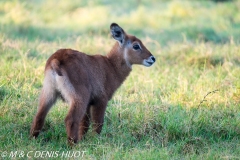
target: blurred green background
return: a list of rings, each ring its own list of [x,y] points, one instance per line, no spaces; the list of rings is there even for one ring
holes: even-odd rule
[[[181,42],[184,40],[196,41],[198,40],[206,42],[210,41],[216,43],[227,42],[232,38],[238,42],[240,35],[239,31],[240,25],[240,1],[232,1],[224,3],[208,0],[177,1],[157,0],[135,0],[118,2],[109,0],[91,0],[87,1],[79,0],[64,1],[54,0],[49,1],[41,0],[27,0],[23,1],[11,0],[1,0],[0,5],[0,12],[1,34],[12,38],[31,39],[29,40],[39,39],[48,41],[52,41],[58,38],[62,38],[89,33],[108,33],[109,24],[112,22],[117,22],[123,26],[132,34],[137,34],[141,36],[148,36],[154,39],[161,44],[167,44],[171,42]]]

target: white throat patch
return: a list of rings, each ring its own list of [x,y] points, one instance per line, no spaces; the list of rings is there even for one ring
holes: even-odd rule
[[[132,66],[129,61],[128,58],[127,49],[125,47],[124,52],[124,59],[128,67],[132,68]]]

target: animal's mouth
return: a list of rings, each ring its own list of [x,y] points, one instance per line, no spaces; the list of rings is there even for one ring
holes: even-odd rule
[[[155,62],[150,62],[146,61],[149,65],[151,65]]]
[[[144,66],[148,67],[153,66],[151,65],[155,62],[152,61],[144,60],[143,63]]]

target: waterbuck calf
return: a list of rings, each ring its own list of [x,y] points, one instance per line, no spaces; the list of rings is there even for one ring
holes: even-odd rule
[[[66,131],[67,129],[68,142],[72,144],[81,139],[88,130],[91,121],[94,132],[100,134],[104,120],[104,116],[107,104],[116,90],[123,82],[132,70],[132,64],[141,64],[148,67],[152,65],[155,61],[154,57],[142,43],[139,39],[134,36],[126,34],[122,28],[117,23],[112,23],[110,27],[112,37],[117,41],[111,50],[106,56],[98,55],[86,55],[86,54],[75,50],[67,49],[61,49],[57,51],[47,60],[45,68],[45,76],[43,86],[40,97],[38,111],[32,124],[30,132],[31,136],[36,137],[38,136],[43,126],[46,115],[59,96],[69,103],[70,107],[69,111],[65,119]]]

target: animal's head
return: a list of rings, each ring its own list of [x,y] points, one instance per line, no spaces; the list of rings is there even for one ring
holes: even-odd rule
[[[143,44],[140,39],[132,35],[127,34],[118,24],[114,23],[112,23],[110,27],[111,33],[113,38],[118,41],[119,45],[123,50],[124,58],[127,64],[130,66],[134,64],[140,64],[148,67],[152,65],[155,61],[155,59],[153,55],[151,53]]]

